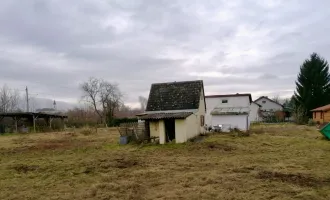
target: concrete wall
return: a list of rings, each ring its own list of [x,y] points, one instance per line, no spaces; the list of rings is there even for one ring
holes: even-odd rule
[[[176,119],[175,122],[175,139],[176,143],[183,143],[187,141],[186,132],[187,132],[186,127],[186,120],[184,119]]]
[[[211,125],[212,125],[212,115],[210,114],[212,110],[216,107],[249,107],[250,105],[250,101],[249,96],[234,96],[232,97],[206,97],[206,113],[205,122],[208,126]],[[222,103],[222,100],[226,100],[229,102],[225,103]]]
[[[159,121],[151,121],[149,122],[150,130],[150,136],[153,137],[153,136],[155,137],[159,137]]]
[[[159,120],[159,140],[160,144],[164,144],[166,143],[165,128],[164,120]]]
[[[260,120],[259,117],[259,112],[260,108],[257,104],[253,103],[252,102],[250,106],[249,121],[252,122],[258,122]]]
[[[150,121],[149,125],[150,127],[150,136],[154,136],[159,137],[159,140],[160,144],[165,144],[165,129],[164,120],[161,120],[157,121]]]
[[[282,106],[275,103],[266,98],[262,98],[255,102],[262,106],[260,109],[264,111],[272,111],[270,110],[274,111],[283,110],[283,107]]]
[[[205,129],[204,131],[204,126],[206,122],[206,115],[205,106],[206,108],[205,102],[206,104],[203,92],[201,92],[199,108],[196,114],[197,115],[197,119],[196,119],[198,124],[197,128],[198,130],[197,136],[198,135],[202,133],[204,133]],[[201,124],[201,119],[200,119],[201,117],[199,116],[204,116],[204,124]]]
[[[187,140],[196,136],[199,135],[199,124],[198,119],[197,121],[198,116],[194,114],[190,115],[190,116],[186,118],[186,140]]]
[[[212,124],[221,124],[225,126],[226,127],[237,128],[243,131],[249,130],[247,129],[249,128],[248,121],[248,115],[214,115],[212,118]]]

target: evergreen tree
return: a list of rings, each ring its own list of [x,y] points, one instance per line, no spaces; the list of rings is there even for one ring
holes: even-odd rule
[[[312,116],[311,110],[317,107],[323,106],[330,103],[330,80],[329,67],[328,62],[317,54],[311,54],[310,59],[306,59],[300,67],[300,72],[297,79],[296,84],[296,90],[294,93],[294,99],[295,107],[299,107],[300,109],[304,110],[304,116],[311,118]]]

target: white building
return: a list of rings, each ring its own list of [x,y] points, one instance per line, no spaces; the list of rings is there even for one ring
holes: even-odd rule
[[[252,122],[257,122],[261,121],[260,112],[261,105],[257,104],[256,102],[252,102],[250,106],[249,121]]]
[[[283,109],[283,105],[280,104],[276,102],[271,99],[270,99],[266,96],[262,96],[260,97],[254,101],[256,103],[260,105],[261,105],[261,111],[282,111]]]
[[[207,126],[212,126],[221,125],[223,131],[227,131],[232,128],[237,128],[243,131],[248,130],[250,126],[249,115],[250,111],[250,107],[252,100],[251,94],[228,94],[224,95],[214,95],[205,97],[206,105],[206,122]]]

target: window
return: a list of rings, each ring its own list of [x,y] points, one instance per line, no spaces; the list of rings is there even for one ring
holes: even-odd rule
[[[204,126],[204,116],[202,114],[200,117],[200,125],[203,126]]]
[[[262,101],[263,104],[267,103],[265,102],[267,101]]]
[[[222,99],[222,103],[228,103],[228,100],[224,99],[223,101]]]
[[[316,118],[316,112],[312,113],[314,114],[314,118]]]
[[[319,113],[321,114],[321,119],[323,119],[323,112]]]

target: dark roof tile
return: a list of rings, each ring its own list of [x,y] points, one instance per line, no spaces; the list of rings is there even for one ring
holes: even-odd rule
[[[200,98],[201,92],[204,92],[203,85],[203,81],[200,80],[196,81],[173,82],[169,83],[160,83],[152,84],[148,100],[146,111],[159,111],[178,110],[197,109],[199,108]]]

